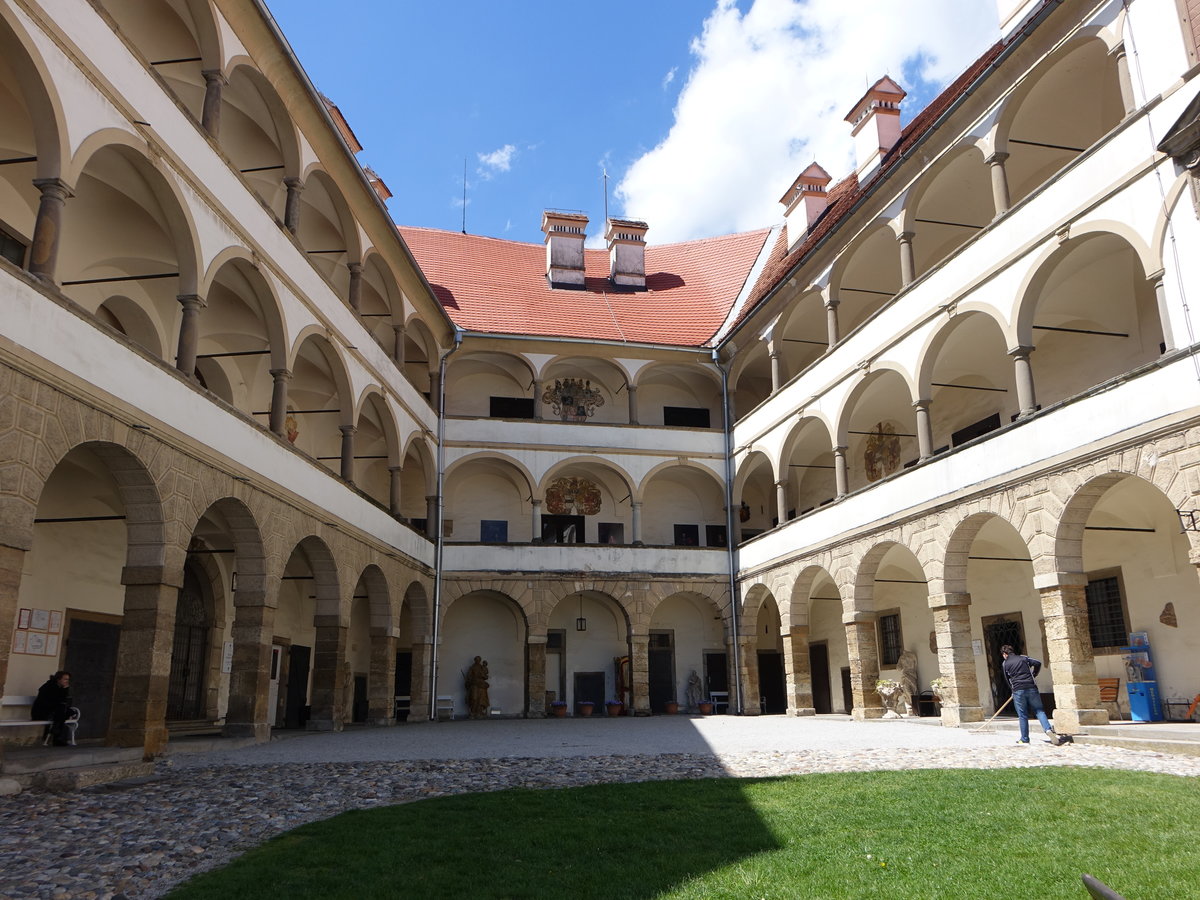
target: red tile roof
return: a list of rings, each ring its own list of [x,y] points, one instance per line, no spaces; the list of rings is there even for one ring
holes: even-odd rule
[[[608,250],[585,250],[585,289],[552,289],[547,282],[545,246],[418,227],[400,226],[402,236],[452,320],[465,330],[540,336],[571,337],[702,347],[716,332],[743,287],[765,243],[769,229],[667,245],[646,247],[646,292],[613,292],[609,280]]]

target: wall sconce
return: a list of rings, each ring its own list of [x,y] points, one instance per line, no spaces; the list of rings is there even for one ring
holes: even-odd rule
[[[583,613],[583,599],[580,595],[579,606],[579,616],[576,620],[576,630],[579,632],[583,632],[587,630],[587,621]]]

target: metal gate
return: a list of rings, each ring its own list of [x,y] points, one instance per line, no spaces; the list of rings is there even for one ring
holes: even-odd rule
[[[1002,669],[1003,658],[999,649],[1005,645],[1011,645],[1018,654],[1024,653],[1024,641],[1022,621],[1019,612],[984,618],[982,622],[988,666],[994,709],[999,709],[1012,694]],[[1002,715],[1015,715],[1015,710],[1010,707]]]
[[[210,646],[211,618],[200,579],[191,565],[185,565],[183,586],[179,592],[176,613],[176,620],[168,692],[166,716],[168,720],[197,720],[205,717],[205,678]]]

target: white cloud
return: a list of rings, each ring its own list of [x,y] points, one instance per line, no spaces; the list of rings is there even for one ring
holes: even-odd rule
[[[505,172],[510,171],[513,159],[517,153],[517,148],[512,144],[507,144],[489,153],[478,153],[477,157],[481,165],[477,171],[485,179],[490,178],[498,172]]]
[[[665,75],[662,82],[662,88],[665,90],[674,80],[678,72],[678,66],[671,68]]]
[[[626,214],[649,221],[651,241],[661,243],[761,227],[782,220],[778,199],[797,174],[815,158],[838,181],[853,169],[851,127],[843,120],[853,103],[882,75],[889,74],[911,93],[914,79],[939,89],[955,78],[999,37],[995,5],[957,0],[917,0],[892,4],[855,0],[756,0],[744,14],[732,0],[719,0],[691,47],[694,62],[676,103],[674,121],[665,139],[630,165],[615,193]],[[909,99],[905,122],[916,112]]]

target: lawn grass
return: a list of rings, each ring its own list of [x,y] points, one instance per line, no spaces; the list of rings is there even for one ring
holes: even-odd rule
[[[1028,769],[1020,770],[934,770],[816,775],[775,779],[655,782],[542,791],[518,790],[434,799],[342,815],[283,834],[219,870],[198,876],[168,895],[175,900],[277,896],[336,898],[651,898],[1053,898],[1085,898],[1079,874],[1092,873],[1132,900],[1200,897],[1200,786],[1194,779],[1093,769]]]

